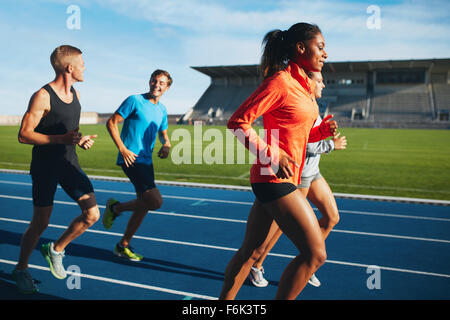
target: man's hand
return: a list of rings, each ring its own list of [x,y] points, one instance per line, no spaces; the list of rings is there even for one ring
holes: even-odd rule
[[[120,152],[124,160],[125,166],[128,167],[132,166],[138,156],[134,153],[126,148],[120,150]]]
[[[158,156],[162,159],[164,159],[168,157],[170,150],[170,146],[162,146],[160,150],[158,152]]]
[[[71,131],[69,131],[65,134],[61,136],[61,144],[72,145],[80,144],[79,143],[82,137],[82,135],[79,131],[78,132],[79,128],[76,129]]]
[[[86,150],[90,149],[93,146],[94,142],[93,138],[94,139],[98,137],[98,135],[94,134],[96,135],[91,135],[83,136],[78,143],[78,144],[82,149]]]

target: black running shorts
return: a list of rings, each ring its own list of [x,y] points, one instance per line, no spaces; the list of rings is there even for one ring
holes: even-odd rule
[[[85,173],[79,168],[64,160],[57,163],[53,163],[52,165],[41,166],[37,169],[31,171],[33,204],[37,207],[43,207],[52,206],[58,183],[59,183],[65,192],[75,201],[84,195],[94,192],[93,186]]]
[[[256,197],[260,202],[265,203],[273,201],[278,199],[293,192],[298,189],[294,184],[290,183],[252,183],[251,186],[254,193]]]
[[[134,186],[137,193],[141,194],[148,190],[152,189],[156,187],[154,179],[154,171],[153,164],[134,163],[130,167],[126,167],[124,163],[121,166],[124,172],[130,180]]]

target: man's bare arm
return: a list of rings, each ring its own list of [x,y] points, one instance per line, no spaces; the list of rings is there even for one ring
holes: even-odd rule
[[[78,132],[78,127],[76,130],[70,131],[62,135],[47,135],[36,132],[35,129],[41,120],[50,110],[50,97],[48,93],[45,89],[40,89],[31,97],[28,109],[23,117],[18,137],[20,143],[37,145],[56,144],[77,144],[80,139]]]

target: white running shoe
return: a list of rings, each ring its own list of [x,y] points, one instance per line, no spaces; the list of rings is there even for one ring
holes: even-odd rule
[[[64,267],[62,261],[65,255],[63,254],[66,252],[58,252],[54,251],[54,243],[52,242],[50,243],[44,244],[42,245],[40,250],[45,260],[48,262],[52,275],[58,279],[62,279],[66,278],[67,275]]]
[[[263,268],[259,269],[255,267],[252,267],[250,272],[249,275],[251,282],[257,287],[265,287],[268,285],[268,281],[263,277],[264,271],[264,269]]]
[[[319,280],[315,275],[314,273],[309,280],[308,283],[315,287],[319,287],[321,284]]]

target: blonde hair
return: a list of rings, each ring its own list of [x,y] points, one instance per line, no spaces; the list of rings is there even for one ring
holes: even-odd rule
[[[316,72],[310,71],[308,71],[307,74],[309,78],[313,80],[313,78],[319,74],[320,74],[320,77],[321,75],[323,80],[323,76],[321,72],[319,71],[314,71]]]
[[[64,72],[65,68],[71,63],[73,57],[77,55],[82,54],[81,50],[75,47],[68,45],[62,45],[56,48],[55,48],[50,57],[50,61],[52,66],[55,71],[56,74],[60,74]]]

